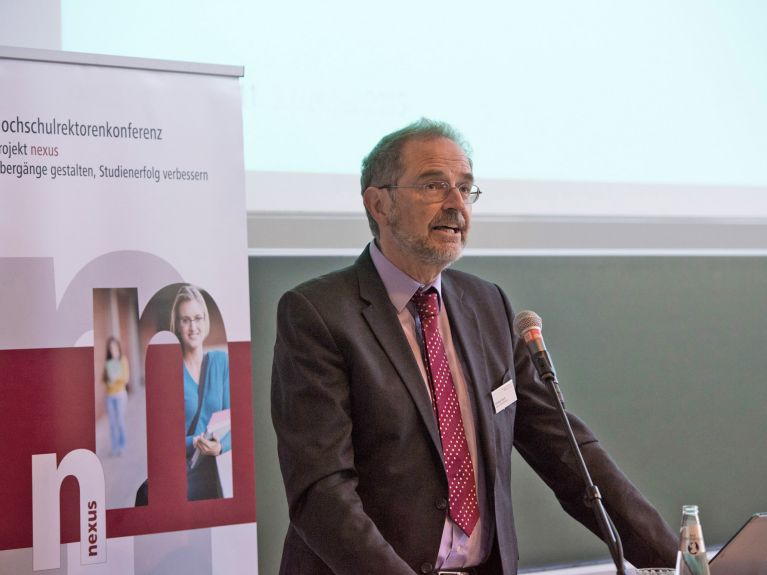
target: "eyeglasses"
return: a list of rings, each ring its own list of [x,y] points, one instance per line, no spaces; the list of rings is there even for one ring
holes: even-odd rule
[[[180,318],[180,322],[183,327],[189,327],[193,323],[199,327],[203,322],[205,318],[203,315],[196,315],[198,316],[190,317],[184,316]]]
[[[420,189],[425,199],[430,202],[439,202],[445,200],[453,188],[457,188],[465,204],[472,204],[476,202],[482,192],[476,185],[464,184],[453,186],[449,183],[445,181],[435,181],[417,185],[392,185],[374,186],[383,189],[397,189],[401,188]]]

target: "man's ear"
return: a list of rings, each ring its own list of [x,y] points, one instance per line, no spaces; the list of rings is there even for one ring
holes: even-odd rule
[[[384,222],[390,211],[391,197],[387,189],[370,186],[363,192],[363,202],[366,209],[380,226]]]

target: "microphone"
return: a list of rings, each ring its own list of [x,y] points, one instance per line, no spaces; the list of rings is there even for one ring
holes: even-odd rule
[[[524,310],[515,315],[512,328],[526,342],[530,355],[539,374],[549,389],[557,411],[563,424],[564,430],[577,464],[578,470],[586,488],[584,498],[593,511],[595,518],[615,564],[618,575],[626,575],[622,545],[618,532],[606,511],[599,490],[593,483],[566,412],[564,402],[560,391],[552,361],[546,348],[541,332],[542,320],[535,312]]]
[[[514,331],[523,338],[527,345],[534,364],[541,378],[545,380],[552,380],[556,383],[556,373],[550,356],[546,348],[541,332],[542,324],[541,318],[533,311],[525,310],[516,314],[513,324]]]

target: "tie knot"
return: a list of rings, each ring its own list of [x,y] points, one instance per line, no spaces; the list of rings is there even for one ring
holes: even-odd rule
[[[416,307],[416,309],[421,317],[434,317],[438,315],[438,296],[437,291],[433,288],[429,288],[428,290],[418,291],[411,298]]]

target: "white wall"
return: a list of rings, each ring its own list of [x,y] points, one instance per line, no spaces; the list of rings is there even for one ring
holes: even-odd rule
[[[0,0],[0,45],[31,48],[57,50],[61,48],[60,0]]]
[[[448,1],[433,9],[398,0],[373,14],[346,0],[284,5],[255,3],[245,0],[165,2],[150,0],[0,0],[0,44],[6,45],[245,65],[246,75],[242,82],[250,248],[255,253],[354,253],[370,238],[359,197],[356,170],[360,160],[380,135],[423,114],[454,121],[474,144],[477,181],[486,192],[474,209],[475,225],[469,249],[475,253],[765,253],[767,247],[767,168],[760,151],[767,148],[767,69],[760,62],[767,43],[758,25],[767,10],[760,2],[628,1],[615,6],[592,0],[574,4],[560,0],[537,2],[481,2],[467,14]]]

